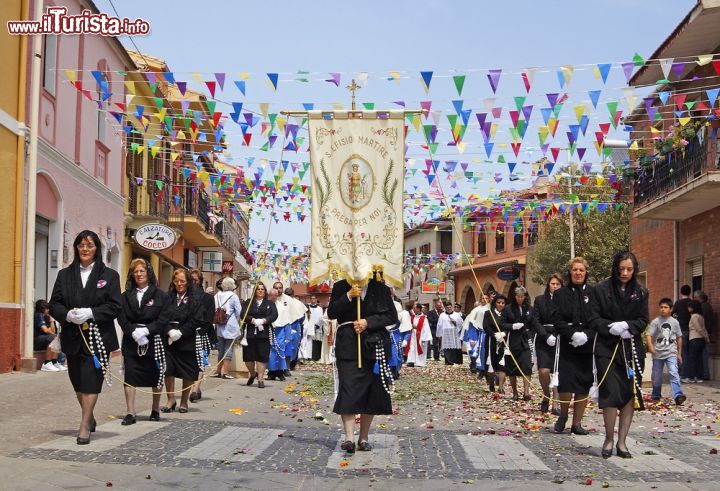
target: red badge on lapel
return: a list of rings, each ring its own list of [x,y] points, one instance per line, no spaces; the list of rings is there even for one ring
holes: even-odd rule
[[[97,284],[97,288],[99,289],[105,287],[107,283],[107,281],[103,280],[98,280]]]
[[[187,304],[189,299],[188,298],[186,295],[184,298],[183,296],[182,302],[186,304]]]
[[[152,306],[154,303],[153,299],[149,299],[146,303],[146,306]]]

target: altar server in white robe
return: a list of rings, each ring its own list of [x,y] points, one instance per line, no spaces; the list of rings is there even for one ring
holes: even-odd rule
[[[428,320],[422,311],[422,307],[418,302],[414,302],[410,315],[411,333],[410,341],[404,349],[405,358],[408,366],[424,367],[426,365],[428,345],[433,339]]]

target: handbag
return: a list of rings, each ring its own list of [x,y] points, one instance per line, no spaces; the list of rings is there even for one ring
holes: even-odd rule
[[[223,325],[227,323],[229,317],[227,313],[222,307],[229,301],[231,297],[228,297],[220,306],[216,308],[213,317],[213,323],[216,324],[223,324]]]
[[[48,346],[54,353],[58,353],[58,354],[62,352],[60,337],[58,334],[50,343]]]

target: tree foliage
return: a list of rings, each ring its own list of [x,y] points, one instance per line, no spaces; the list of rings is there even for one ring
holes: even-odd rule
[[[610,276],[613,256],[618,250],[624,250],[629,247],[630,231],[630,210],[628,206],[618,206],[603,212],[591,211],[587,214],[574,211],[575,245],[575,255],[584,257],[590,265],[588,275],[590,283],[596,283]],[[552,273],[560,273],[563,278],[567,277],[567,266],[570,259],[569,214],[564,214],[549,221],[545,226],[538,239],[534,253],[529,260],[529,268],[532,279],[539,284],[545,284]]]
[[[623,201],[622,181],[610,177],[620,176],[620,170],[612,165],[605,166],[601,172],[593,176],[585,175],[579,164],[572,164],[559,170],[556,176],[556,182],[553,195],[567,203],[587,203],[587,212],[583,212],[581,206],[576,206],[573,214],[575,237],[575,256],[582,256],[588,261],[590,268],[588,272],[589,281],[593,283],[598,282],[611,275],[612,257],[619,250],[626,250],[629,246],[630,233],[629,224],[631,211],[629,206],[617,203]],[[531,277],[536,283],[545,284],[551,273],[559,273],[566,279],[567,266],[570,259],[569,214],[563,214],[549,221],[542,230],[533,255],[528,258]],[[605,210],[597,211],[599,203]]]

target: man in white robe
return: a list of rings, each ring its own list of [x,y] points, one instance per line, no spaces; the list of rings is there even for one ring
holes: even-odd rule
[[[428,345],[433,339],[429,324],[426,317],[422,312],[422,309],[419,303],[415,302],[413,306],[410,315],[411,334],[409,342],[404,348],[404,353],[408,366],[425,367],[427,358]]]
[[[311,357],[313,361],[320,361],[322,350],[323,326],[323,318],[324,312],[322,307],[317,302],[317,297],[313,295],[310,299],[310,303],[308,307],[310,311],[310,318],[307,325],[310,332],[305,333],[305,336],[310,336],[312,339],[312,346]]]
[[[441,314],[438,319],[437,330],[437,337],[441,338],[441,348],[444,354],[446,365],[458,364],[462,364],[462,343],[460,335],[463,323],[462,315],[458,312],[454,311],[451,303],[447,302],[445,306],[446,311]]]

